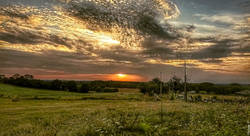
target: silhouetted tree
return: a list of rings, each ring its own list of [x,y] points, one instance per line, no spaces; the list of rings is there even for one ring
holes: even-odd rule
[[[6,78],[5,75],[0,75],[0,82],[4,82],[5,78]]]
[[[173,76],[169,81],[169,83],[171,87],[172,90],[176,93],[178,92],[176,91],[182,91],[182,88],[181,79],[176,76]]]
[[[162,83],[162,81],[158,78],[154,78],[154,80],[153,78],[151,82],[157,84],[158,85]]]
[[[144,85],[140,87],[140,92],[144,94],[144,96],[147,92],[147,88],[148,89],[146,85]]]
[[[57,80],[53,80],[51,83],[51,89],[56,90],[62,90],[63,88],[63,82],[61,80],[55,79]]]
[[[34,76],[29,74],[25,74],[24,77],[24,78],[30,80],[34,79]]]
[[[148,94],[149,96],[153,96],[155,94],[159,94],[160,92],[160,84],[163,83],[159,78],[153,78],[155,79],[151,79],[153,80],[149,82],[140,87],[140,92],[144,94]]]
[[[21,77],[21,75],[17,73],[13,75],[12,76],[13,79],[17,79]]]
[[[80,92],[84,93],[88,93],[90,91],[90,87],[89,84],[85,83],[81,85]]]
[[[4,79],[5,77],[5,75],[0,75],[0,79]]]
[[[77,92],[77,83],[74,81],[67,81],[66,83],[66,87],[68,91],[73,92]]]

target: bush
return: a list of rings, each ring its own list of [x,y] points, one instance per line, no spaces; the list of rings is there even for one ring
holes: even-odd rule
[[[147,88],[144,86],[142,87],[140,87],[140,92],[144,94],[144,96],[147,92]]]
[[[175,95],[172,91],[170,98],[170,100],[175,100]]]
[[[152,127],[148,124],[144,123],[139,123],[139,130],[143,131],[145,133],[149,132],[151,128]]]
[[[196,96],[194,98],[196,102],[201,102],[202,100],[202,96],[200,95]]]
[[[213,96],[212,99],[217,100],[217,96]]]

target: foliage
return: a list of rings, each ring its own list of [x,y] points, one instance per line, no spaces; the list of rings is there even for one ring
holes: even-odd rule
[[[183,84],[181,83],[181,79],[176,76],[173,76],[172,79],[169,80],[169,83],[172,90],[176,93],[178,92],[176,91],[183,91]]]
[[[90,87],[89,84],[84,83],[81,85],[80,92],[84,93],[88,93],[90,91]]]
[[[77,92],[78,88],[77,90],[77,85],[75,81],[67,81],[69,82],[65,82],[67,83],[65,84],[68,91],[73,92]]]
[[[188,90],[197,92],[198,93],[202,93],[200,94],[207,92],[205,93],[212,94],[220,94],[224,95],[235,94],[238,92],[245,90],[250,90],[250,86],[246,85],[242,85],[234,83],[226,85],[227,84],[215,84],[207,82],[203,82],[205,83],[193,83],[188,84]]]
[[[177,93],[177,91],[182,91],[183,86],[181,82],[181,79],[176,77],[175,75],[172,79],[170,79],[168,83],[165,83],[163,82],[158,78],[151,79],[153,80],[149,82],[140,87],[140,92],[144,94],[149,94],[147,95],[153,96],[155,94],[160,94],[160,89],[162,86],[162,93],[165,94],[170,90],[171,90],[175,93]]]

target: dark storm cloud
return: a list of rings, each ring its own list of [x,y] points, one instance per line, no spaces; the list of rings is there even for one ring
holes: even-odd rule
[[[158,4],[153,0],[149,0],[145,1],[137,2],[135,1],[130,1],[125,4],[121,4],[117,1],[117,5],[113,5],[110,3],[101,3],[97,4],[94,2],[85,1],[81,2],[77,1],[72,1],[67,7],[67,11],[72,15],[81,19],[85,21],[91,22],[88,27],[93,30],[100,28],[103,30],[109,31],[109,29],[113,27],[114,24],[120,26],[121,28],[128,29],[132,28],[136,30],[143,35],[147,34],[151,36],[156,36],[160,38],[175,38],[175,35],[172,35],[172,27],[166,23],[161,25],[158,17],[164,18],[163,12],[173,12],[169,13],[169,17],[177,12],[174,6],[169,3],[173,8],[169,11],[162,11],[163,13],[158,13],[160,12],[153,8]]]
[[[0,40],[5,41],[12,44],[39,44],[43,43],[54,44],[59,44],[64,45],[70,47],[70,45],[66,42],[70,40],[69,39],[64,37],[60,37],[57,35],[50,34],[46,33],[44,29],[42,28],[33,28],[32,24],[28,21],[30,16],[32,15],[39,14],[31,11],[29,12],[21,12],[24,7],[22,6],[8,6],[7,8],[5,7],[0,7],[0,15],[8,17],[10,17],[10,19],[5,21],[1,24],[0,25],[3,31],[0,31]],[[24,28],[17,27],[23,25],[19,23],[24,23],[30,25],[29,27]],[[21,22],[15,19],[21,19],[25,21]],[[6,24],[10,23],[13,25],[8,25]],[[43,30],[44,31],[39,31],[39,30]]]
[[[18,9],[13,6],[13,8],[10,8],[6,9],[2,7],[0,7],[0,15],[1,15],[17,18],[24,19],[28,19],[29,18],[29,14],[23,13],[18,10]]]
[[[40,41],[41,37],[35,34],[33,34],[29,32],[21,32],[14,34],[16,33],[6,32],[0,32],[0,40],[5,41],[10,43],[19,44],[17,43],[24,44],[36,44],[41,42],[37,41],[38,38]]]
[[[225,40],[219,41],[215,41],[215,45],[210,46],[206,48],[200,50],[196,52],[191,53],[191,57],[194,59],[198,59],[215,58],[221,58],[230,56],[232,52],[232,46],[233,48],[232,42],[234,42],[234,40],[226,39]]]
[[[198,50],[187,52],[175,52],[175,49],[169,47],[169,45],[173,44],[177,41],[170,41],[166,42],[166,41],[159,42],[158,43],[156,39],[147,40],[142,43],[144,49],[142,53],[142,54],[146,56],[146,58],[154,58],[164,60],[162,61],[166,60],[185,59],[183,58],[199,60],[202,62],[209,63],[220,63],[223,61],[218,59],[223,58],[224,58],[232,56],[232,53],[250,53],[250,45],[248,41],[244,41],[245,39],[246,38],[238,39],[222,39],[220,40],[215,37],[205,37],[207,38],[203,38],[195,39],[197,38],[191,39],[191,43],[193,41],[202,43],[205,42],[213,43],[213,45],[211,45],[205,48]],[[242,41],[244,43],[249,45],[242,46]],[[243,57],[247,55],[241,54],[243,55],[239,55],[237,56]]]
[[[179,36],[176,31],[173,31],[173,26],[169,25],[170,24],[165,24],[165,30],[161,25],[160,26],[157,22],[153,17],[147,16],[142,16],[139,20],[139,21],[137,25],[138,30],[142,32],[143,33],[149,34],[150,35],[155,36],[159,38],[165,38],[169,40],[171,40],[179,38],[178,36]]]
[[[5,41],[9,43],[16,44],[39,44],[43,43],[54,44],[66,45],[64,46],[70,47],[71,45],[67,43],[70,42],[70,39],[63,37],[63,38],[56,35],[48,35],[47,33],[43,33],[33,32],[28,30],[24,30],[18,29],[16,30],[8,30],[8,32],[0,32],[0,40]],[[12,29],[14,28],[9,28]]]
[[[62,5],[65,4],[65,1],[63,0],[1,0],[0,2],[0,6],[6,7],[4,6],[8,6],[12,5],[10,6],[16,5],[29,6],[44,7],[53,7],[51,6],[60,4]]]
[[[164,17],[163,13],[158,13],[157,9],[152,9],[152,5],[154,7],[158,6],[154,1],[148,0],[147,2],[141,3],[133,2],[129,4],[118,5],[116,8],[111,5],[106,5],[102,3],[96,4],[95,2],[85,1],[81,2],[77,1],[72,1],[69,3],[62,6],[65,10],[67,14],[80,18],[83,21],[89,22],[88,27],[93,30],[108,30],[113,27],[113,24],[117,25],[124,29],[123,36],[126,37],[127,29],[133,29],[142,35],[146,35],[150,37],[154,37],[154,40],[151,40],[151,44],[148,40],[143,43],[145,49],[143,53],[136,57],[132,57],[136,53],[132,52],[123,50],[124,51],[118,50],[112,51],[117,53],[110,53],[111,51],[107,50],[94,50],[92,45],[87,42],[83,39],[79,37],[78,40],[74,40],[49,33],[45,32],[44,31],[46,28],[32,28],[32,24],[30,24],[31,29],[24,29],[16,27],[2,27],[6,30],[0,33],[0,40],[5,41],[12,44],[28,44],[37,45],[45,43],[52,46],[59,45],[64,45],[68,47],[74,46],[81,54],[82,50],[86,50],[95,53],[104,58],[111,59],[118,61],[122,61],[139,62],[145,60],[141,57],[146,54],[150,56],[154,55],[154,57],[160,56],[162,58],[166,58],[165,54],[172,52],[170,48],[164,47],[160,47],[161,45],[155,41],[159,39],[163,39],[169,41],[177,39],[182,36],[170,25],[166,23],[161,24],[157,17]],[[19,12],[20,9],[26,7],[14,6],[10,6],[8,9],[2,8],[2,15],[11,17],[16,18],[29,19],[29,16],[33,14],[40,14],[31,12],[25,13]],[[169,17],[176,12],[174,7],[172,7],[173,13],[169,13]],[[15,20],[12,20],[15,25],[17,25],[21,22],[15,22]],[[75,43],[79,43],[83,45],[81,46],[75,45]],[[31,2],[31,5],[35,3],[39,3],[40,1],[36,2]],[[43,31],[35,31],[36,29],[42,29]],[[23,1],[24,5],[28,3]],[[43,1],[46,3],[48,1]],[[28,24],[30,22],[25,22]]]
[[[250,53],[250,43],[248,46],[244,47],[240,47],[236,49],[234,49],[235,52],[242,53]]]
[[[121,29],[121,33],[122,37],[127,37],[131,33],[126,29],[134,29],[140,35],[159,38],[162,39],[162,38],[170,40],[179,38],[180,36],[173,27],[165,22],[164,24],[160,23],[162,18],[169,17],[178,13],[178,9],[174,5],[173,3],[167,3],[170,9],[161,10],[155,8],[161,6],[155,0],[151,0],[143,1],[141,3],[130,1],[128,3],[122,4],[117,0],[118,5],[108,5],[112,3],[102,2],[98,3],[89,1],[84,1],[80,2],[77,0],[72,1],[67,4],[61,5],[61,1],[57,3],[53,0],[51,4],[54,5],[60,5],[64,10],[67,14],[80,18],[83,22],[88,22],[88,28],[92,30],[101,31],[109,31],[113,27],[118,25]],[[68,46],[74,46],[69,44],[70,39],[64,37],[60,37],[56,35],[34,31],[40,28],[32,28],[33,24],[29,24],[29,22],[24,22],[30,25],[31,29],[23,29],[16,27],[5,27],[5,21],[2,25],[6,32],[1,32],[0,36],[1,40],[11,43],[32,44],[46,43],[53,44],[53,42],[56,44],[60,44]],[[26,7],[24,5],[28,3],[29,0],[24,1],[14,2],[20,6],[14,6],[2,7],[0,13],[5,16],[11,17],[12,19],[6,21],[12,21],[13,24],[17,25],[21,22],[15,22],[12,18],[17,18],[28,19],[30,15],[43,14],[46,16],[46,14],[52,14],[54,9],[48,9],[44,7],[44,9],[40,11],[32,12],[21,12],[19,11]],[[35,2],[30,1],[31,5],[35,3],[40,3],[43,1],[45,4],[49,2],[48,0],[42,0]],[[43,7],[44,3],[39,7]],[[168,16],[164,15],[168,12]],[[11,1],[9,4],[13,4]],[[46,11],[51,10],[51,12]],[[23,6],[20,4],[23,3]]]
[[[83,54],[72,53],[68,53],[57,51],[46,51],[46,53],[42,54],[37,54],[5,49],[1,49],[0,52],[1,56],[0,61],[1,68],[0,68],[0,73],[2,73],[5,71],[1,71],[1,69],[5,70],[9,68],[15,68],[17,73],[19,72],[18,69],[22,69],[29,68],[34,70],[38,69],[42,69],[48,72],[52,70],[52,75],[54,70],[55,71],[74,74],[98,74],[96,73],[102,74],[100,73],[106,74],[110,73],[110,74],[122,72],[130,73],[134,73],[140,71],[137,66],[142,64],[138,62],[138,65],[131,64],[127,64],[117,61],[102,61],[95,57],[84,56]],[[45,74],[43,73],[34,73],[37,74]]]
[[[241,3],[241,6],[245,9],[243,10],[250,11],[250,1],[245,1]]]
[[[144,49],[143,54],[147,56],[149,58],[159,58],[163,60],[170,59],[174,59],[175,57],[175,53],[174,55],[173,49],[169,48],[168,49],[168,44],[170,43],[159,43],[155,41],[157,40],[152,39],[150,40],[146,40],[143,44]]]
[[[146,76],[150,75],[154,75],[159,74],[155,71],[160,71],[164,70],[175,71],[177,74],[176,70],[179,69],[179,75],[182,68],[176,68],[172,66],[167,67],[164,65],[158,65],[141,62],[134,63],[130,64],[126,64],[114,61],[115,62],[100,62],[100,60],[79,54],[72,53],[68,53],[56,51],[47,51],[46,54],[36,54],[18,51],[13,50],[1,49],[0,52],[1,56],[0,61],[1,68],[0,69],[0,74],[8,71],[2,71],[10,68],[14,68],[16,73],[20,73],[24,69],[29,68],[30,72],[34,74],[63,74],[61,73],[68,74],[66,73],[75,74],[97,74],[95,73],[104,74],[109,74],[117,73],[121,72],[129,74],[134,74]],[[15,73],[10,73],[13,74]]]
[[[32,68],[36,69],[38,68],[52,70],[58,70],[67,72],[78,71],[79,68],[76,66],[82,66],[82,61],[87,60],[94,59],[87,56],[82,55],[84,54],[69,53],[57,51],[46,51],[45,53],[41,54],[37,54],[26,52],[18,51],[14,50],[2,49],[0,51],[1,56],[0,60],[0,64],[2,68],[12,68],[10,67],[19,68]],[[86,67],[87,65],[89,63],[86,63]]]

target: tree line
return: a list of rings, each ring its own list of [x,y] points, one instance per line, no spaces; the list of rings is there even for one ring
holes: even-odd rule
[[[238,92],[245,90],[250,90],[250,85],[243,85],[235,83],[227,84],[217,84],[206,82],[202,83],[187,83],[187,91],[190,92],[195,93],[214,94],[220,94],[224,95],[235,94]],[[184,90],[184,83],[181,78],[176,77],[178,76],[173,76],[169,81],[165,82],[162,81],[158,78],[154,78],[153,80],[146,83],[142,86],[140,88],[140,92],[144,94],[147,94],[151,96],[155,94],[160,94],[160,88],[162,88],[162,93],[165,94],[171,92],[175,94],[180,93],[182,93]]]
[[[137,87],[139,83],[137,82],[129,82],[109,81],[100,81],[102,80],[96,81],[77,81],[57,80],[59,79],[53,80],[43,80],[35,79],[33,75],[27,74],[23,75],[17,74],[15,74],[7,78],[5,75],[0,75],[0,82],[7,84],[9,84],[19,86],[32,88],[43,89],[55,90],[62,91],[78,92],[83,93],[88,93],[89,91],[104,92],[118,92],[118,88],[137,88]]]
[[[56,80],[48,81],[44,80],[34,79],[34,76],[32,75],[27,74],[23,75],[17,74],[15,74],[9,77],[5,77],[4,75],[0,76],[1,83],[2,82],[8,84],[25,87],[34,88],[42,89],[59,90],[63,90],[72,92],[76,92],[81,91],[79,92],[83,92],[86,90],[82,90],[77,87],[77,85],[76,81],[68,81]]]
[[[148,82],[131,82],[109,81],[75,81],[57,80],[59,79],[53,80],[44,80],[34,79],[34,76],[28,74],[22,75],[18,74],[14,74],[13,76],[7,77],[3,75],[0,75],[0,82],[13,85],[32,88],[45,89],[63,91],[77,92],[84,93],[88,93],[89,91],[104,92],[118,92],[118,88],[139,88],[141,93],[150,95],[151,96],[155,94],[160,94],[160,88],[162,88],[162,93],[165,94],[170,92],[177,93],[182,93],[184,90],[184,84],[181,78],[176,77],[178,76],[173,76],[169,81],[165,82],[161,81],[158,77]],[[224,94],[222,95],[229,94],[234,94],[243,90],[250,90],[250,85],[243,85],[235,83],[229,84],[215,84],[207,82],[202,83],[187,83],[187,90],[197,93],[203,93]]]

